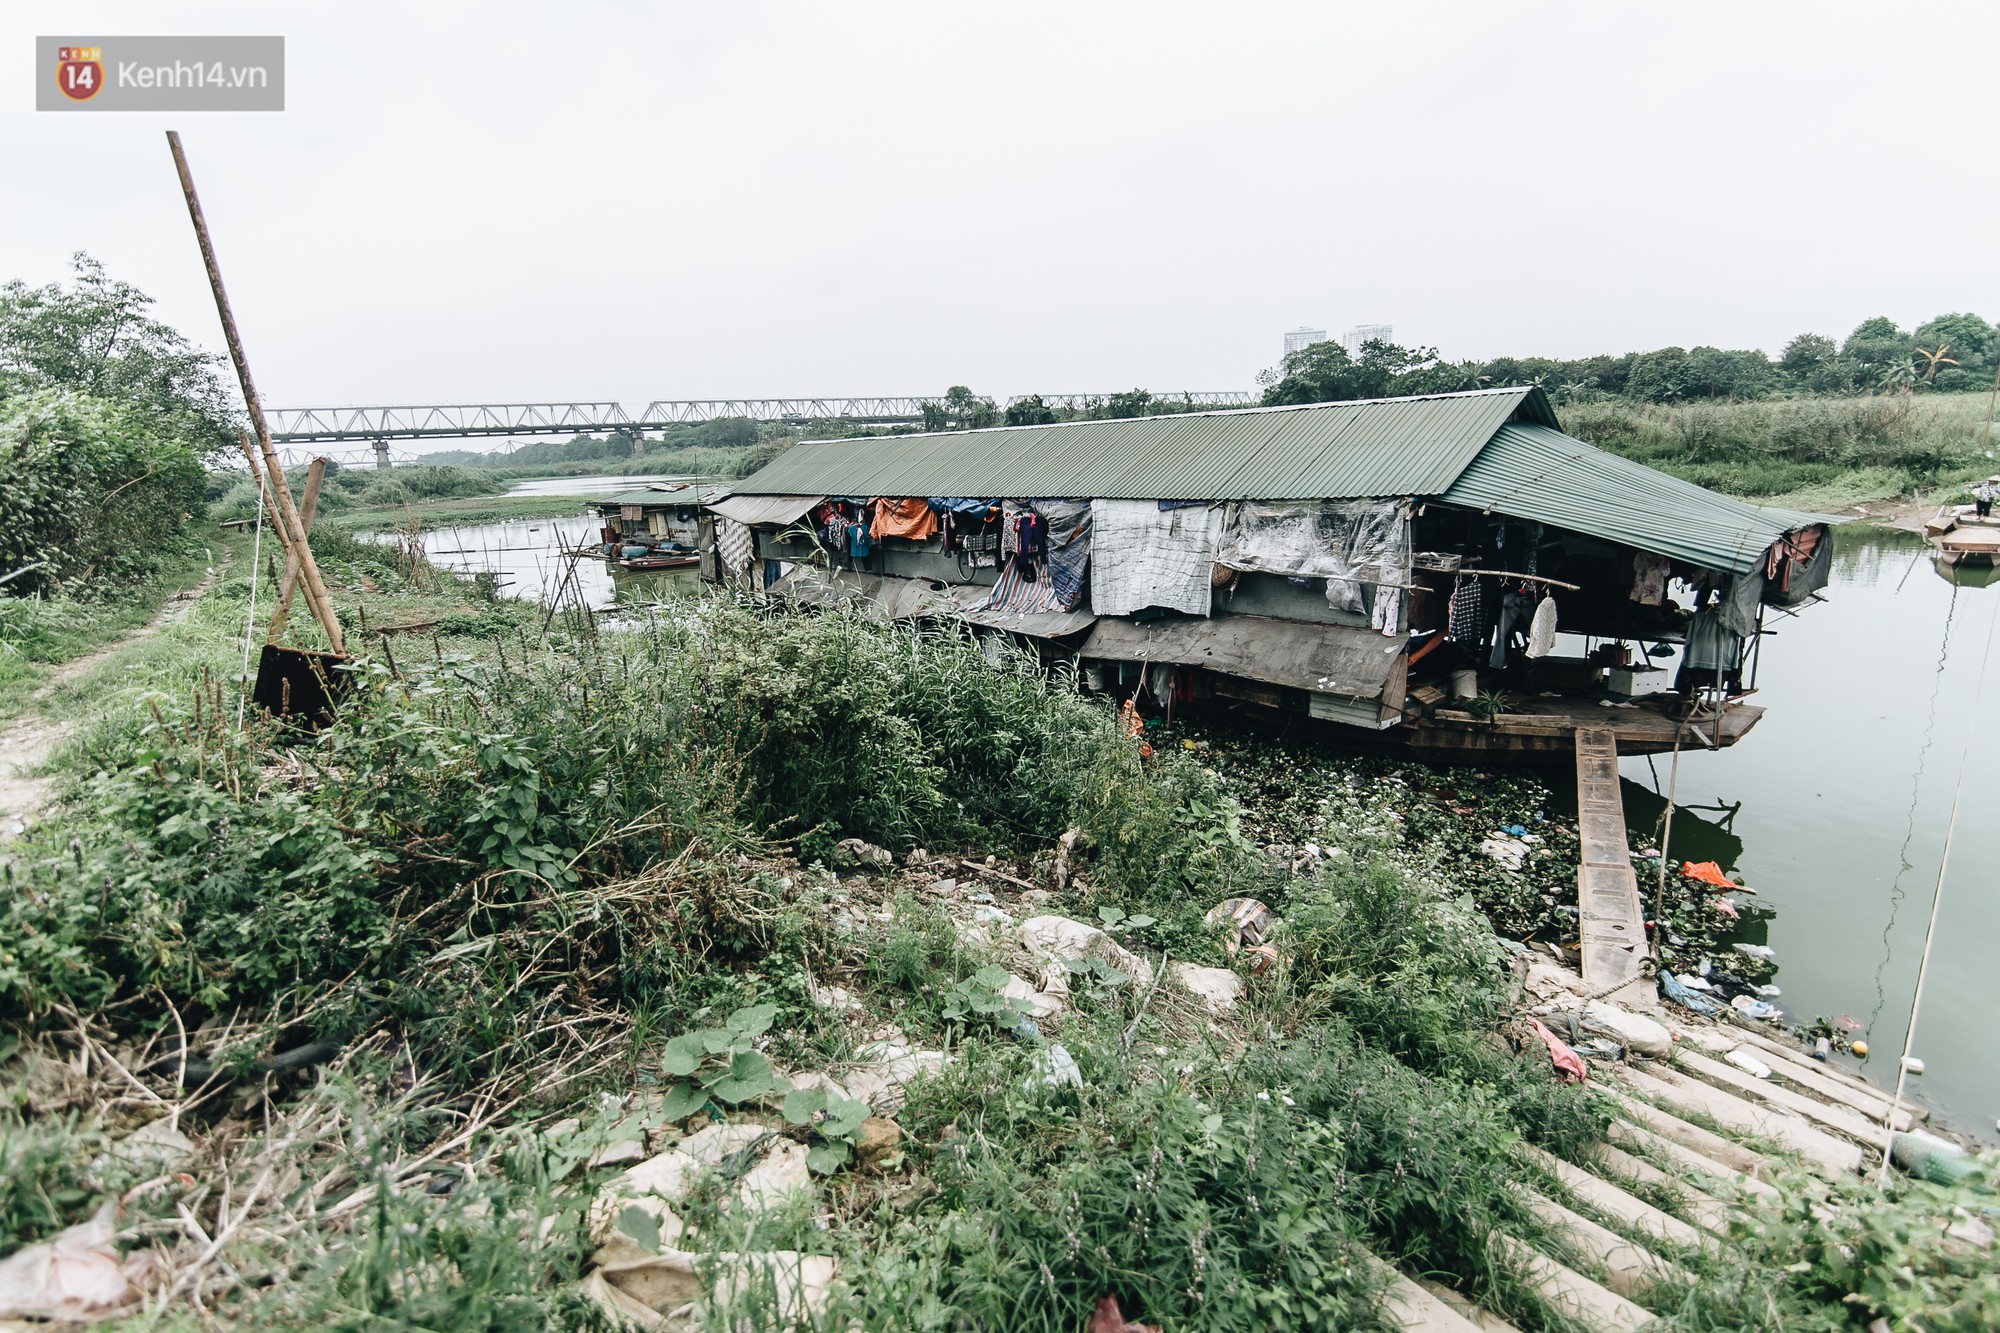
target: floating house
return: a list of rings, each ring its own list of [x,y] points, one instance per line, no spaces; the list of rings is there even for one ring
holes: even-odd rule
[[[730,494],[726,485],[690,479],[656,483],[592,501],[592,505],[603,519],[602,539],[606,557],[629,569],[664,568],[692,565],[698,560],[704,528],[712,523],[703,507]]]
[[[1568,757],[1578,728],[1613,729],[1621,753],[1734,745],[1762,716],[1752,699],[1767,611],[1796,609],[1825,586],[1832,556],[1828,517],[1748,505],[1570,438],[1539,388],[1509,388],[1442,395],[801,443],[706,507],[714,522],[703,552],[706,577],[747,580],[801,601],[851,600],[881,618],[951,617],[1076,663],[1089,686],[1161,710],[1219,707],[1342,724],[1357,737],[1427,753]]]

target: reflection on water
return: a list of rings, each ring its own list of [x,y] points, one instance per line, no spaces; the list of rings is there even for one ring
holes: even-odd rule
[[[539,601],[559,585],[567,570],[573,565],[578,586],[591,607],[599,609],[655,602],[699,588],[696,568],[631,574],[615,568],[603,558],[598,540],[602,523],[597,516],[587,514],[430,529],[424,535],[426,554],[434,565],[459,572],[497,572],[503,595]],[[589,554],[577,559],[563,553],[585,546]]]
[[[1739,746],[1721,753],[1683,752],[1678,768],[1674,858],[1713,859],[1741,870],[1761,903],[1777,911],[1767,928],[1781,967],[1782,1005],[1795,1020],[1848,1015],[1866,1025],[1871,1054],[1864,1071],[1882,1086],[1893,1085],[1961,757],[1969,764],[1915,1047],[1929,1072],[1911,1080],[1914,1094],[1949,1112],[1954,1126],[1992,1137],[2000,1110],[2000,1064],[1990,1057],[2000,1005],[2000,971],[1992,956],[2000,937],[2000,897],[1991,887],[2000,858],[2000,820],[1986,796],[2000,783],[2000,688],[1978,698],[1985,651],[2000,605],[1991,570],[1937,568],[1918,537],[1849,529],[1839,533],[1828,599],[1792,618],[1772,617],[1757,682],[1767,716]],[[1631,791],[1664,792],[1671,768],[1667,757],[1625,759],[1621,766],[1635,840],[1652,836],[1663,798]],[[1687,805],[1721,808],[1697,812],[1713,830],[1683,823]]]

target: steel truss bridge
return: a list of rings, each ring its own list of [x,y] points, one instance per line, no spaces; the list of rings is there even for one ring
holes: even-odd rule
[[[302,446],[359,445],[367,449],[331,451],[391,459],[391,442],[495,439],[620,433],[639,438],[675,427],[734,417],[803,427],[822,424],[889,425],[922,423],[926,406],[944,407],[941,396],[880,396],[851,398],[753,398],[694,400],[654,400],[636,415],[612,401],[497,404],[268,408],[264,411],[275,443],[286,446],[287,457],[304,456]],[[1155,401],[1190,401],[1203,407],[1244,407],[1258,400],[1246,390],[1155,394]],[[1115,395],[1071,393],[1040,396],[1047,406],[1058,411],[1086,411],[1103,405]],[[1029,396],[1018,395],[995,404],[1002,411]]]

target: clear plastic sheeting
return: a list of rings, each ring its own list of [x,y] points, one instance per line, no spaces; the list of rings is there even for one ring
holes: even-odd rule
[[[1245,502],[1232,507],[1216,562],[1235,570],[1276,574],[1296,578],[1325,578],[1328,604],[1335,609],[1361,614],[1367,612],[1362,591],[1364,584],[1399,591],[1408,584],[1411,554],[1409,518],[1397,501],[1364,500],[1344,502],[1272,504]]]
[[[1152,500],[1093,500],[1094,558],[1090,591],[1092,610],[1099,615],[1127,615],[1149,608],[1167,608],[1198,617],[1210,614],[1213,572],[1224,514],[1219,505],[1167,508]]]

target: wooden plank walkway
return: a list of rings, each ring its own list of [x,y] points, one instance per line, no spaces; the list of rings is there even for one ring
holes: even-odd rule
[[[1617,765],[1617,732],[1607,727],[1576,728],[1574,738],[1581,850],[1578,878],[1582,975],[1591,992],[1610,992],[1612,1000],[1632,1007],[1657,1008],[1651,985],[1640,979],[1640,967],[1648,952],[1642,906],[1627,841]]]

